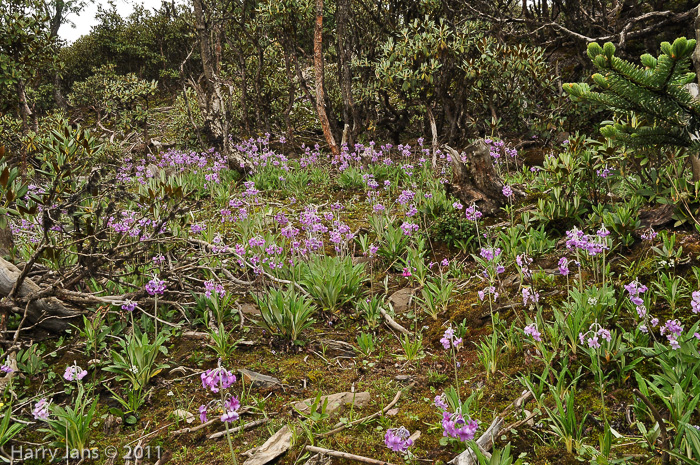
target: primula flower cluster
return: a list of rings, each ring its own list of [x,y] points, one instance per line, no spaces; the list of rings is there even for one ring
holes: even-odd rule
[[[596,236],[589,236],[577,228],[566,232],[567,239],[566,244],[567,249],[578,249],[586,251],[591,256],[595,256],[609,249],[605,238],[609,233],[604,226],[598,231]]]
[[[589,348],[596,349],[601,347],[600,343],[599,338],[604,340],[610,342],[612,338],[610,331],[601,327],[598,323],[594,323],[589,327],[589,331],[585,333],[579,333],[579,340],[581,344],[587,343]]]
[[[50,403],[43,397],[35,406],[32,412],[33,415],[36,420],[41,420],[46,421],[49,416],[49,409]]]
[[[462,338],[457,337],[453,328],[449,327],[445,332],[443,338],[440,339],[440,343],[442,344],[445,349],[455,348],[456,350],[463,342]]]
[[[63,376],[65,380],[69,381],[69,382],[82,380],[88,373],[88,372],[80,367],[76,364],[67,367]]]
[[[533,324],[527,325],[524,329],[524,333],[527,335],[531,336],[535,341],[539,342],[542,340],[541,337],[541,333],[538,331],[536,323],[531,323]]]
[[[660,330],[661,335],[665,335],[667,338],[671,347],[675,350],[681,347],[679,343],[678,344],[678,339],[682,333],[683,329],[681,325],[679,320],[667,320],[664,326],[661,327]]]
[[[446,397],[444,393],[440,396],[436,396],[434,400],[436,407],[442,411],[442,418],[443,436],[455,438],[462,442],[466,442],[474,439],[475,434],[478,427],[477,421],[473,420],[465,420],[464,416],[460,413],[450,413],[449,408],[446,402]]]
[[[152,296],[159,295],[163,295],[166,289],[166,282],[155,277],[146,284],[145,289],[148,294]]]
[[[229,371],[221,367],[210,369],[201,374],[201,378],[204,389],[210,389],[213,393],[218,393],[220,389],[226,389],[236,382],[237,377]]]
[[[401,426],[400,428],[391,428],[387,430],[384,440],[387,447],[393,451],[405,453],[413,444],[413,440],[410,437],[410,433],[405,427]]]
[[[210,299],[214,293],[223,298],[226,292],[222,285],[212,280],[204,281],[205,292],[205,296]]]

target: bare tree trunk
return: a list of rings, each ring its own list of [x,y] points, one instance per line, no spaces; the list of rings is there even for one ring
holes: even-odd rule
[[[352,92],[352,73],[350,65],[351,58],[350,43],[347,36],[350,11],[349,0],[338,0],[337,5],[337,20],[336,18],[337,30],[340,85],[343,103],[343,117],[344,123],[343,138],[343,142],[347,142],[350,147],[354,147],[354,139],[357,123]]]
[[[242,155],[231,150],[231,142],[229,138],[229,132],[230,124],[226,101],[223,94],[221,81],[217,73],[218,65],[214,60],[209,36],[212,31],[208,30],[202,0],[193,0],[196,27],[200,44],[200,50],[203,68],[204,80],[198,100],[204,121],[204,127],[206,135],[211,143],[220,150],[229,158],[229,166],[243,172],[251,168],[250,163],[245,160]]]
[[[436,123],[434,115],[432,109],[431,105],[427,105],[427,113],[429,120],[431,130],[432,142],[432,166],[434,169],[437,165],[437,153],[439,145],[438,140],[438,136]]]
[[[318,115],[326,141],[334,155],[339,154],[339,150],[330,127],[330,123],[326,111],[324,85],[324,65],[322,44],[323,28],[323,0],[316,0],[316,17],[314,35],[314,66],[316,89],[316,105]]]
[[[451,158],[453,169],[453,179],[445,185],[446,191],[457,198],[465,205],[476,204],[484,215],[493,215],[499,212],[504,205],[505,198],[502,193],[503,183],[496,171],[488,147],[482,139],[466,148],[464,152],[464,158],[455,150],[448,146],[444,146]]]
[[[32,112],[27,102],[27,100],[24,82],[19,80],[16,85],[17,95],[18,93],[20,115],[22,120],[23,129],[26,133],[30,128],[30,122],[32,119]]]
[[[700,7],[697,7],[696,18],[694,23],[696,39],[696,47],[692,55],[692,59],[696,72],[696,78],[700,84]],[[690,159],[693,179],[694,183],[700,181],[700,156],[696,153],[690,153]]]

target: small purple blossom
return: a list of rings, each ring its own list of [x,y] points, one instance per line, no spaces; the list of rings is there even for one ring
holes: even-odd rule
[[[88,372],[80,367],[76,364],[67,367],[63,376],[65,380],[69,381],[69,382],[82,380],[88,373]]]
[[[163,295],[166,289],[166,282],[154,276],[154,278],[146,284],[145,289],[148,294],[152,296],[159,295]]]
[[[413,440],[410,437],[410,432],[403,426],[399,428],[392,428],[388,429],[385,435],[385,445],[393,451],[405,453],[413,444]]]
[[[201,423],[206,423],[207,421],[207,409],[206,405],[201,405],[198,410],[199,412],[199,416]]]
[[[513,194],[513,192],[511,186],[507,185],[505,185],[502,190],[503,195],[508,198],[510,198]]]
[[[49,409],[50,403],[43,397],[35,406],[32,412],[33,415],[36,420],[41,420],[46,421],[49,416]]]
[[[527,335],[531,336],[535,341],[540,342],[541,340],[541,333],[538,331],[536,323],[532,323],[524,328],[524,333]]]
[[[455,348],[456,350],[463,342],[462,338],[457,337],[453,328],[449,327],[445,332],[443,338],[439,339],[441,343],[445,349]]]
[[[133,312],[136,308],[137,307],[137,303],[130,300],[126,300],[124,304],[121,305],[121,309],[129,312]]]
[[[210,369],[202,373],[201,377],[203,388],[208,389],[215,393],[219,392],[219,389],[226,389],[236,382],[237,377],[229,371],[221,367]]]

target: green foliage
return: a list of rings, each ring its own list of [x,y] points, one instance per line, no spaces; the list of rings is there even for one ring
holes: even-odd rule
[[[308,262],[298,265],[303,267],[301,274],[300,284],[316,302],[322,308],[334,312],[347,303],[361,296],[361,285],[367,280],[363,263],[354,265],[351,257],[314,256]]]
[[[24,425],[18,423],[12,422],[11,415],[13,406],[9,405],[2,411],[2,420],[0,420],[0,448],[2,448],[16,435],[24,428]],[[7,463],[11,462],[5,458],[4,455],[0,455],[0,461]]]
[[[47,434],[45,439],[52,440],[51,447],[59,447],[68,451],[75,451],[80,454],[87,449],[98,399],[94,398],[91,402],[81,384],[78,388],[78,393],[74,401],[74,405],[63,407],[54,404],[51,408],[51,415],[46,421],[48,427],[38,430]]]
[[[293,286],[286,290],[269,289],[267,293],[260,296],[252,295],[261,312],[263,320],[259,324],[267,329],[272,333],[280,336],[294,343],[299,343],[301,333],[312,325],[315,321],[312,317],[315,311],[313,304],[306,296],[297,292]]]
[[[612,43],[607,43],[602,47],[594,42],[588,46],[588,55],[600,72],[593,75],[592,79],[601,91],[593,91],[588,84],[565,84],[564,89],[574,100],[592,102],[615,113],[616,122],[605,122],[601,132],[604,136],[631,146],[663,145],[677,147],[688,147],[695,151],[700,150],[700,143],[694,142],[700,134],[700,101],[694,99],[685,86],[695,80],[695,75],[690,70],[690,57],[696,45],[695,41],[680,37],[671,44],[667,42],[661,43],[661,54],[656,58],[649,54],[641,55],[642,66],[636,65],[613,55],[616,49]],[[639,124],[630,124],[633,119]]]
[[[103,370],[117,374],[117,381],[128,381],[129,385],[126,389],[127,397],[123,398],[112,391],[117,401],[126,409],[126,413],[135,412],[145,401],[145,389],[151,379],[168,365],[155,363],[160,353],[167,355],[167,349],[164,345],[167,338],[163,333],[157,335],[152,343],[147,333],[142,333],[134,325],[134,333],[126,336],[126,338],[117,341],[121,351],[111,350],[112,363]]]
[[[107,64],[93,70],[94,74],[83,81],[74,84],[72,93],[68,97],[72,105],[90,109],[96,113],[98,121],[104,118],[112,122],[124,133],[135,128],[147,129],[149,114],[149,103],[157,89],[157,82],[140,79],[134,74],[118,75],[115,71],[115,65]]]

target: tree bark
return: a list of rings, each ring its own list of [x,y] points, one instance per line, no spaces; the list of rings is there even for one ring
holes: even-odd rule
[[[204,82],[200,90],[202,95],[197,96],[204,122],[205,133],[210,142],[223,153],[229,160],[229,166],[241,172],[251,169],[250,163],[242,157],[242,155],[232,150],[229,135],[230,124],[226,101],[223,93],[221,81],[217,73],[218,65],[215,61],[209,36],[212,31],[208,27],[207,21],[202,0],[193,0],[196,27],[199,39],[204,78]]]
[[[30,124],[33,115],[31,110],[27,102],[27,99],[24,82],[19,79],[16,84],[16,90],[18,95],[20,116],[22,120],[23,129],[26,133],[30,128]]]
[[[436,121],[431,106],[427,104],[427,115],[428,115],[431,132],[432,140],[432,166],[434,169],[437,165],[437,153],[439,145],[438,141],[438,137]]]
[[[352,91],[352,71],[350,65],[352,59],[351,46],[348,36],[348,25],[351,12],[349,0],[338,0],[336,14],[339,67],[339,81],[343,104],[343,117],[344,123],[343,138],[343,142],[347,142],[350,147],[354,147],[354,138],[357,126],[357,122]]]
[[[331,152],[335,155],[339,155],[339,149],[336,142],[330,127],[330,123],[327,115],[325,103],[324,78],[324,66],[322,42],[323,30],[323,0],[316,0],[316,17],[314,33],[314,65],[316,92],[316,106],[319,119],[326,141],[330,148]]]
[[[444,146],[450,156],[453,168],[453,179],[445,185],[446,191],[456,197],[465,205],[475,204],[484,215],[495,215],[505,204],[505,197],[502,192],[503,183],[496,171],[488,147],[482,139],[466,148],[463,157],[455,150],[448,146]]]
[[[30,295],[41,290],[39,286],[30,279],[26,278],[22,283],[18,291],[17,296],[21,304],[25,299],[30,300],[27,310],[27,323],[34,324],[43,329],[52,332],[62,332],[66,330],[74,319],[80,316],[80,312],[67,307],[59,300],[54,297],[46,297],[35,300],[31,300]],[[21,273],[17,267],[0,257],[0,296],[5,297],[9,295]]]
[[[696,41],[696,47],[692,55],[692,59],[696,73],[696,79],[700,85],[700,7],[697,6],[695,22],[694,22]],[[700,157],[698,153],[691,153],[690,158],[693,181],[696,182],[700,181]]]

